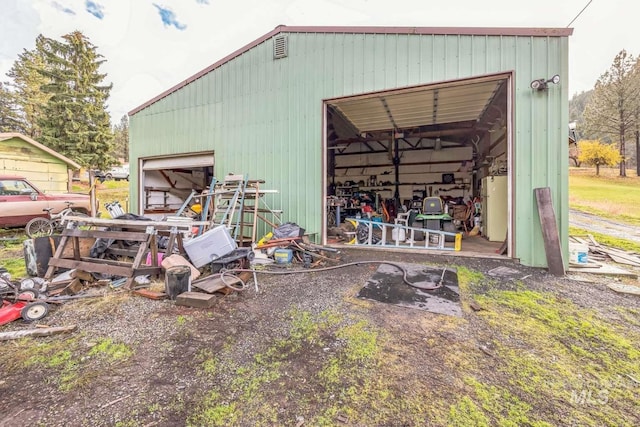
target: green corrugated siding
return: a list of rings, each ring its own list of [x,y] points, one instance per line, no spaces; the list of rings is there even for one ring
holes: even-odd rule
[[[289,57],[277,60],[272,59],[272,40],[266,41],[136,114],[131,119],[131,158],[210,150],[215,150],[215,175],[220,178],[227,173],[250,173],[250,177],[266,179],[266,187],[281,190],[278,196],[269,198],[269,203],[285,209],[285,219],[297,222],[311,232],[321,232],[322,162],[322,99],[494,73],[515,71],[514,100],[515,217],[516,256],[525,265],[545,266],[546,262],[533,191],[536,187],[548,186],[552,189],[565,255],[567,251],[568,203],[567,150],[568,96],[566,84],[555,85],[545,92],[533,92],[529,87],[531,80],[559,74],[565,81],[568,75],[568,41],[566,37],[480,36],[289,33]],[[131,183],[133,191],[138,187],[135,177]]]

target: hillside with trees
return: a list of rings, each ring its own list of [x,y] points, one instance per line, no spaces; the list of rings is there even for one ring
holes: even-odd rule
[[[584,119],[583,115],[585,108],[591,97],[593,93],[593,90],[589,90],[574,94],[572,98],[569,101],[569,118],[570,122],[575,122],[580,136],[585,139],[591,139],[589,135],[584,134]]]
[[[620,155],[619,173],[622,177],[626,176],[626,166],[628,159],[636,164],[636,168],[640,169],[636,154],[639,150],[640,138],[640,61],[624,49],[616,55],[610,68],[602,74],[597,81],[594,89],[585,106],[583,116],[584,122],[583,127],[584,133],[596,138],[605,143],[616,144]]]

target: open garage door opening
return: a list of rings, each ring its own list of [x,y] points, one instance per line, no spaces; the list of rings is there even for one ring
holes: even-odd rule
[[[502,253],[511,256],[513,229],[510,179],[512,175],[511,74],[502,74],[342,98],[325,101],[326,184],[324,241],[372,245],[425,247],[454,249],[455,244],[445,245],[437,239],[456,241],[450,233],[461,233],[461,251],[490,254]],[[374,222],[405,225],[412,228],[434,230],[442,233],[424,234],[393,226],[370,226],[370,232],[354,233],[354,228],[370,219]],[[427,239],[434,239],[434,244],[429,244]],[[386,237],[381,241],[383,230]]]
[[[141,214],[148,217],[157,218],[172,214],[178,211],[193,191],[199,194],[210,185],[214,174],[214,152],[205,152],[140,159],[140,198],[139,203]],[[199,203],[199,199],[193,199],[191,205],[195,206]]]

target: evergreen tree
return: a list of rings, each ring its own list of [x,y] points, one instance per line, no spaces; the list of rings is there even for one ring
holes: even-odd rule
[[[113,148],[113,135],[111,131],[109,114],[106,110],[106,104],[112,85],[102,85],[106,75],[99,72],[100,65],[105,62],[95,46],[78,30],[62,37],[63,42],[43,37],[42,48],[46,64],[38,71],[50,81],[41,88],[50,97],[43,110],[43,115],[39,121],[42,131],[41,142],[58,152],[74,160],[85,167],[93,169],[103,169],[116,162],[111,155]]]
[[[584,111],[585,126],[587,134],[602,136],[604,140],[618,141],[619,145],[620,163],[620,176],[626,176],[626,141],[636,129],[636,114],[640,100],[640,65],[633,56],[622,50],[615,58],[610,68],[598,79],[593,93]]]
[[[41,132],[39,123],[42,118],[44,107],[47,103],[51,95],[42,91],[42,86],[49,83],[49,79],[44,76],[39,70],[47,68],[43,52],[43,45],[45,38],[40,34],[36,39],[36,46],[34,50],[28,51],[25,48],[6,75],[13,80],[7,84],[13,88],[17,106],[19,107],[22,132],[23,133],[35,139],[39,139]]]
[[[19,113],[19,108],[16,103],[15,95],[0,83],[0,132],[18,132],[23,133],[24,131]]]
[[[128,115],[126,114],[121,117],[120,123],[113,126],[114,139],[115,151],[115,156],[118,158],[122,158],[127,163],[129,159],[129,122]]]
[[[569,121],[576,123],[578,133],[582,138],[587,139],[592,139],[590,135],[585,134],[583,113],[588,102],[590,98],[593,93],[593,89],[588,91],[574,94],[573,96],[569,101]]]

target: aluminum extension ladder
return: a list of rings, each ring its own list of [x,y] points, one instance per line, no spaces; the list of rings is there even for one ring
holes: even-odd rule
[[[347,218],[346,221],[351,223],[355,228],[352,238],[348,243],[358,246],[402,247],[420,249],[452,251],[461,251],[462,234],[408,226],[403,224],[392,224],[374,221],[364,218]],[[453,237],[453,242],[447,242],[447,236]]]

